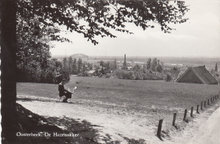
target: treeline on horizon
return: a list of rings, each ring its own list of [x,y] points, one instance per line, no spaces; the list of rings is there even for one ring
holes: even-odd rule
[[[107,78],[132,79],[130,80],[163,80],[170,81],[176,77],[180,71],[179,68],[175,67],[169,70],[165,69],[163,62],[156,58],[148,58],[144,64],[131,64],[130,62],[124,61],[123,63],[120,59],[119,61],[115,59],[113,60],[99,60],[94,63],[89,63],[88,61],[84,61],[80,58],[73,58],[71,56],[63,58],[62,62],[64,71],[70,74],[72,74],[80,76],[91,76]]]
[[[49,49],[49,45],[38,45],[38,48],[30,48],[23,45],[23,42],[18,49],[16,57],[17,63],[17,82],[27,82],[50,83],[57,83],[57,76],[62,74],[62,79],[67,82],[70,78],[70,75],[85,76],[90,76],[108,78],[130,79],[133,80],[160,80],[171,81],[176,79],[180,72],[180,68],[175,66],[168,68],[163,64],[165,63],[157,58],[142,58],[142,61],[146,61],[142,64],[132,64],[129,62],[133,61],[135,62],[137,58],[135,57],[128,57],[126,61],[122,62],[122,57],[108,60],[104,59],[96,59],[96,63],[92,63],[87,60],[83,60],[83,58],[75,58],[71,56],[60,59],[52,58]],[[92,59],[89,57],[90,61]],[[35,44],[32,46],[36,46]]]

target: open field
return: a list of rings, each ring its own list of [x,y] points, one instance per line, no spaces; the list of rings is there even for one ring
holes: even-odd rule
[[[158,110],[166,108],[176,109],[181,108],[188,108],[194,105],[199,104],[203,100],[211,96],[215,95],[219,93],[219,85],[208,85],[176,83],[172,83],[161,81],[144,81],[128,80],[112,79],[98,78],[80,77],[76,77],[72,76],[70,82],[65,86],[71,89],[75,86],[79,87],[74,95],[74,99],[80,99],[91,100],[91,102],[95,102],[106,103],[111,104],[116,106],[120,106],[124,105],[130,109],[143,110],[148,110],[149,107],[151,110],[158,108]],[[24,94],[54,98],[58,97],[57,85],[53,84],[26,83],[25,83],[18,83],[17,88],[18,94]]]
[[[72,76],[70,82],[65,86],[71,89],[75,86],[79,87],[71,99],[71,104],[56,103],[48,102],[43,103],[35,102],[22,102],[21,104],[35,112],[33,107],[38,107],[42,108],[50,105],[54,112],[44,112],[52,109],[45,110],[45,109],[36,110],[36,113],[40,111],[40,114],[46,115],[49,114],[52,116],[60,115],[71,116],[74,118],[85,119],[90,122],[103,127],[102,131],[105,133],[110,133],[113,138],[118,140],[120,136],[136,139],[147,139],[151,140],[155,135],[157,122],[160,118],[164,118],[165,122],[165,127],[169,127],[171,124],[172,115],[174,112],[178,112],[177,120],[181,121],[183,116],[183,112],[185,108],[189,109],[192,105],[194,107],[202,101],[214,95],[219,94],[219,85],[211,85],[189,84],[178,83],[159,81],[141,81],[129,80],[109,79],[99,78],[77,77]],[[23,95],[45,97],[54,99],[58,99],[57,85],[53,84],[20,83],[17,83],[17,89],[18,95]],[[67,109],[71,109],[71,111],[60,110],[63,106]]]

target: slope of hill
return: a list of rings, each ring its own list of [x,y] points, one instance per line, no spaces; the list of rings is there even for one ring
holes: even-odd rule
[[[82,54],[78,53],[80,54],[75,54],[71,55],[72,58],[76,58],[77,59],[81,58],[82,59],[88,59],[90,57],[88,55]]]

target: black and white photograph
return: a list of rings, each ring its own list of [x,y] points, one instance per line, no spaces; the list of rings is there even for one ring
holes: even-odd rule
[[[0,0],[0,41],[1,47],[0,60],[1,94],[1,144],[220,144],[220,0],[88,0]]]

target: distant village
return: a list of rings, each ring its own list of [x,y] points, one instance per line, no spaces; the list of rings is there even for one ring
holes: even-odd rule
[[[156,58],[147,58],[145,62],[139,62],[134,60],[128,59],[126,54],[124,54],[123,59],[115,59],[103,60],[97,59],[89,60],[88,56],[80,54],[77,54],[69,57],[65,57],[61,60],[62,62],[62,68],[64,72],[73,75],[88,77],[116,78],[122,79],[139,80],[156,80],[175,81],[180,82],[199,83],[214,84],[218,84],[219,80],[219,74],[218,67],[217,62],[214,68],[208,71],[205,66],[190,67],[186,67],[181,65],[165,65],[163,62]]]

